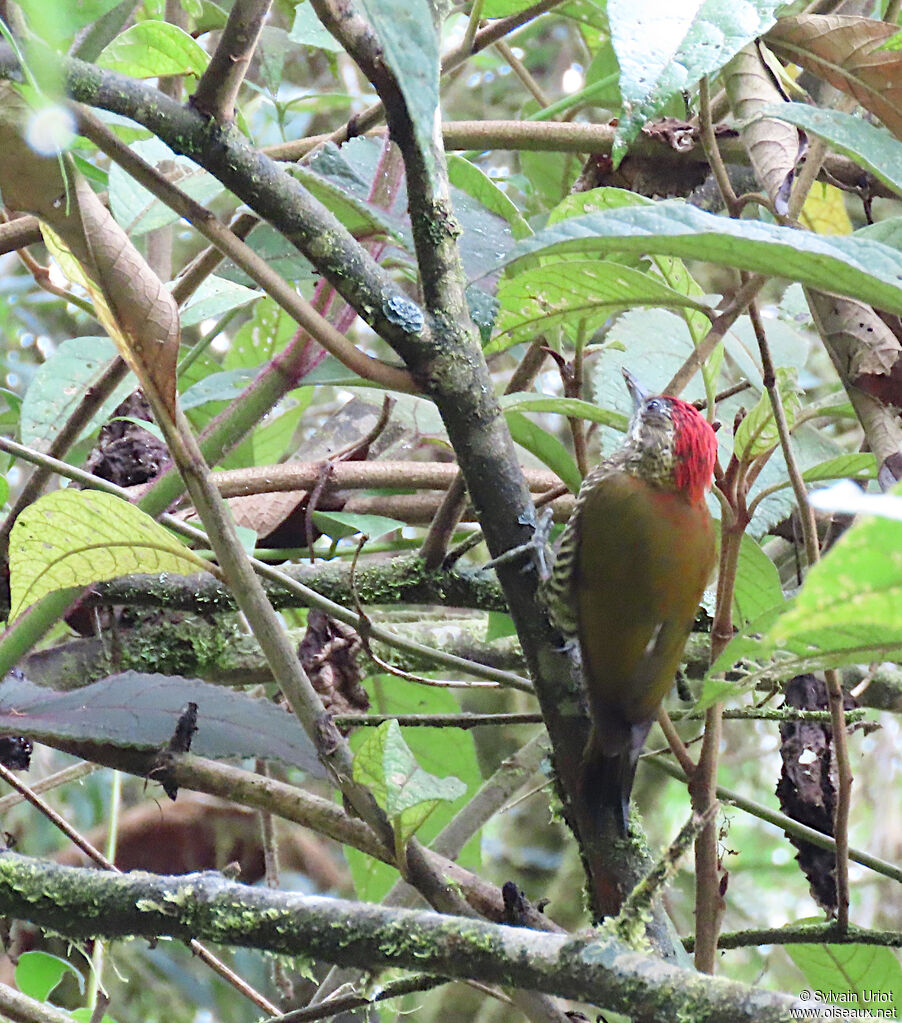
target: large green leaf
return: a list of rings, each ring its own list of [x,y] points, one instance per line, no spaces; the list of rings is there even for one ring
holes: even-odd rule
[[[593,253],[624,252],[672,255],[687,259],[697,259],[768,275],[788,278],[824,291],[842,294],[893,312],[902,313],[902,272],[897,251],[879,243],[855,237],[822,236],[750,220],[735,220],[713,214],[671,200],[652,207],[639,207],[601,212],[563,221],[517,244],[500,265],[508,266],[526,258],[564,252]]]
[[[804,672],[862,662],[902,659],[902,512],[895,509],[901,502],[898,497],[887,503],[888,511],[899,518],[870,517],[857,522],[809,572],[801,590],[783,613],[775,616],[767,612],[732,641],[711,668],[702,699],[707,704],[714,695],[748,689],[764,674],[788,678]],[[748,673],[736,684],[719,682],[714,676],[731,669],[738,661],[745,661]]]
[[[262,296],[261,292],[221,277],[209,276],[198,288],[182,308],[180,319],[183,327],[196,325],[206,319],[216,319],[224,313],[257,300]]]
[[[82,990],[84,979],[72,964],[63,959],[40,950],[25,951],[18,959],[15,970],[15,981],[19,990],[30,997],[45,1003],[52,992],[66,975],[72,975]]]
[[[134,573],[170,573],[189,575],[208,568],[207,563],[141,510],[121,499],[99,491],[65,489],[43,496],[22,512],[12,530],[9,549],[11,604],[10,620],[46,595],[58,590],[80,587]]]
[[[765,106],[761,111],[761,118],[773,117],[789,122],[825,140],[834,150],[845,155],[870,172],[888,187],[902,195],[902,144],[887,131],[849,114],[800,103],[784,103]]]
[[[284,349],[298,330],[297,323],[271,298],[267,296],[254,305],[251,316],[235,333],[223,360],[223,368],[227,370],[258,367],[268,362],[276,354]]]
[[[333,52],[342,52],[342,46],[321,23],[314,12],[311,4],[301,2],[296,5],[294,19],[289,36],[292,42]]]
[[[584,419],[625,432],[628,424],[628,417],[617,411],[601,407],[580,399],[549,396],[520,392],[501,396],[500,401],[503,408],[507,411],[520,411],[547,412],[574,418]]]
[[[770,395],[764,392],[756,404],[740,423],[734,435],[734,452],[740,461],[751,462],[754,458],[771,450],[779,443],[779,436]],[[800,405],[795,371],[784,367],[778,367],[776,371],[778,392],[781,398],[788,427],[792,428]]]
[[[500,282],[497,294],[501,309],[497,322],[497,334],[486,351],[495,352],[542,333],[563,322],[581,320],[587,333],[593,332],[615,313],[631,306],[686,306],[696,309],[706,308],[703,303],[669,287],[660,278],[628,267],[595,259],[555,262],[531,267]]]
[[[499,186],[477,166],[461,156],[454,154],[448,154],[447,161],[450,183],[474,199],[492,213],[505,219],[509,225],[514,238],[519,239],[531,236],[533,232],[515,204]]]
[[[97,61],[98,66],[137,78],[148,78],[167,75],[190,74],[201,77],[209,61],[209,55],[189,34],[176,26],[162,21],[146,20],[134,25],[121,34],[103,50]]]
[[[744,46],[775,23],[774,12],[781,4],[778,0],[692,0],[677,4],[661,0],[608,0],[607,9],[613,45],[620,68],[620,88],[624,106],[615,141],[614,155],[617,162],[645,123],[657,113],[670,97],[694,86],[701,77],[720,69]]]
[[[766,644],[793,657],[824,665],[838,665],[863,661],[894,659],[902,648],[902,522],[872,518],[856,523],[818,564],[812,567],[791,609],[778,619],[763,639]]]
[[[19,4],[26,16],[32,29],[43,39],[50,44],[60,46],[66,41],[71,40],[78,31],[110,11],[120,0],[80,0],[74,3],[67,0],[54,3],[43,0],[20,0]]]
[[[783,602],[783,595],[779,575],[775,565],[751,536],[744,534],[742,538],[733,597],[734,611],[739,622],[746,624],[758,618],[761,614]]]

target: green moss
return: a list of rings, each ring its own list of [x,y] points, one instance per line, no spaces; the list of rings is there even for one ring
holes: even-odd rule
[[[119,660],[121,671],[130,669],[172,675],[189,675],[205,674],[218,665],[240,634],[233,616],[221,617],[215,620],[188,613],[174,613],[163,617],[157,612],[149,612],[131,616],[131,629],[124,635]]]

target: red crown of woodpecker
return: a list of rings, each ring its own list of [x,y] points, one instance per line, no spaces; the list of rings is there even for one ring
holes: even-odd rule
[[[717,452],[717,441],[713,428],[694,406],[678,398],[667,397],[671,407],[671,413],[674,426],[674,481],[677,487],[686,491],[692,501],[701,501],[711,485]]]

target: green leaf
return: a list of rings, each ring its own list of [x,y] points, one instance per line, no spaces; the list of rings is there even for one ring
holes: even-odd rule
[[[76,3],[65,0],[53,4],[47,0],[22,0],[19,4],[31,27],[39,36],[51,45],[60,46],[73,38],[78,31],[104,15],[119,3],[119,0],[80,0]]]
[[[0,684],[0,727],[21,732],[50,745],[67,742],[94,743],[107,749],[112,745],[124,749],[160,750],[173,735],[177,720],[190,701],[198,705],[198,730],[191,744],[192,752],[213,758],[249,757],[276,758],[321,778],[325,774],[311,741],[295,718],[268,700],[250,697],[246,693],[194,679],[132,671],[126,671],[63,693],[32,683],[19,673],[9,673]]]
[[[464,781],[472,793],[483,783],[472,732],[433,727],[410,727],[401,729],[405,739],[420,765],[426,770],[442,774],[452,773]],[[379,676],[371,687],[374,709],[381,713],[414,713],[445,714],[460,712],[461,707],[455,692],[444,688],[423,686],[394,676]],[[348,860],[358,898],[373,902],[379,902],[397,880],[397,869],[347,847],[344,854]],[[427,845],[453,817],[459,808],[459,804],[440,803],[418,833],[418,838]],[[461,864],[475,870],[480,866],[481,843],[478,833],[464,847],[458,859]],[[359,729],[350,739],[354,752],[367,740],[369,729]]]
[[[826,460],[804,471],[802,475],[804,480],[809,483],[840,479],[872,480],[876,478],[877,472],[876,458],[873,454],[863,452],[857,453],[842,454]]]
[[[191,386],[180,396],[180,404],[184,412],[194,409],[213,401],[230,401],[241,395],[255,375],[255,370],[248,368],[219,371],[212,373]]]
[[[178,214],[141,185],[118,164],[113,162],[109,172],[110,204],[114,217],[131,238],[138,237],[154,229],[176,222],[179,218]],[[163,162],[168,164],[167,177],[197,202],[205,203],[224,191],[222,184],[187,158],[176,154],[158,138],[137,140],[129,147],[138,155],[158,169]]]
[[[99,67],[138,78],[148,78],[167,75],[190,74],[199,78],[205,70],[209,61],[206,51],[186,32],[174,25],[162,21],[146,20],[134,25],[121,34],[103,50],[96,63]]]
[[[393,825],[398,845],[401,849],[441,802],[453,802],[466,793],[466,785],[456,777],[439,778],[422,769],[404,740],[397,721],[388,721],[376,728],[364,741],[355,754],[353,774],[355,781],[368,786]]]
[[[556,473],[573,493],[577,493],[581,484],[581,477],[576,462],[561,442],[551,434],[533,423],[519,412],[507,411],[505,417],[513,439],[536,457],[551,470]]]
[[[862,944],[798,944],[789,943],[785,947],[787,953],[804,975],[807,984],[813,992],[839,996],[815,998],[814,1009],[824,1004],[844,1005],[849,1010],[863,1014],[867,1009],[879,1010],[902,1003],[902,969],[896,952],[891,948]]]
[[[297,323],[268,295],[254,305],[251,316],[235,333],[223,360],[223,368],[227,370],[258,367],[270,361],[273,356],[284,349],[298,330]]]
[[[499,351],[544,332],[561,323],[581,320],[587,333],[594,332],[616,313],[632,306],[690,306],[697,309],[707,308],[704,304],[670,288],[656,277],[619,264],[594,260],[588,261],[561,261],[531,267],[500,282],[497,295],[502,308],[497,320],[497,333],[487,352]]]
[[[72,1020],[76,1023],[91,1023],[94,1015],[93,1010],[88,1007],[83,1007],[71,1011]],[[105,1013],[99,1023],[118,1023],[114,1018]]]
[[[879,518],[863,518],[847,531],[823,559],[811,568],[803,586],[790,609],[776,621],[762,641],[765,647],[785,654],[789,664],[804,665],[792,673],[817,669],[808,666],[836,666],[863,661],[898,659],[902,654],[902,522]]]
[[[563,252],[594,253],[623,252],[673,255],[685,259],[698,259],[772,276],[782,276],[822,290],[845,295],[902,315],[902,274],[897,251],[881,244],[852,236],[821,236],[755,221],[724,218],[677,202],[667,201],[652,207],[638,207],[591,214],[561,222],[536,234],[533,238],[521,241],[499,266],[509,266],[524,258]]]
[[[719,70],[743,47],[774,24],[774,13],[783,0],[691,0],[687,3],[666,4],[656,0],[609,0],[607,8],[613,45],[620,68],[620,87],[624,108],[617,130],[613,153],[616,165],[643,125],[655,115],[673,95],[694,87],[701,77]]]
[[[65,489],[43,496],[22,512],[12,530],[10,541],[11,620],[44,596],[58,590],[79,587],[129,574],[167,572],[190,575],[209,568],[208,564],[142,511],[124,500],[102,492]]]
[[[846,156],[871,173],[889,188],[902,195],[902,144],[887,131],[849,114],[799,103],[768,104],[761,109],[760,117],[781,119],[823,139],[836,151]]]
[[[365,534],[371,541],[403,528],[406,523],[392,518],[373,514],[314,511],[312,516],[316,527],[335,541],[358,534]]]
[[[580,399],[532,395],[520,393],[501,396],[500,402],[503,408],[508,411],[522,411],[545,412],[584,419],[625,432],[629,421],[628,417],[619,412],[598,406]]]
[[[590,213],[635,206],[655,206],[654,200],[630,191],[610,186],[602,186],[582,192],[574,192],[565,197],[550,211],[546,226],[551,226],[565,220]]]
[[[902,250],[902,217],[891,217],[857,229],[852,236],[878,242],[898,250]]]
[[[19,435],[23,444],[45,449],[82,399],[85,391],[96,383],[108,363],[117,354],[115,345],[110,338],[103,336],[87,336],[65,340],[50,357],[37,368],[22,401]],[[90,433],[106,421],[113,410],[134,387],[134,378],[129,374],[93,417],[84,432]]]
[[[708,671],[695,710],[703,711],[720,700],[734,699],[754,686],[758,670],[765,661],[770,669],[774,667],[769,661],[770,652],[765,649],[761,641],[761,634],[767,631],[789,602],[784,605],[775,605],[745,627],[744,631],[735,635]],[[732,672],[738,664],[742,664],[751,672],[738,680],[724,680],[723,673]]]
[[[395,76],[412,123],[414,133],[430,180],[436,184],[436,169],[433,138],[439,103],[439,39],[432,6],[427,0],[360,0],[359,5],[374,31],[382,50],[381,58]]]
[[[862,662],[902,659],[902,521],[878,517],[863,517],[848,530],[820,562],[812,566],[799,593],[776,617],[767,612],[732,640],[711,668],[703,691],[702,706],[707,705],[716,692],[728,691],[736,693],[749,689],[764,675],[788,678],[804,672]],[[748,673],[737,683],[725,683],[715,677],[741,661],[747,662]]]
[[[301,418],[313,399],[314,393],[312,387],[293,391],[295,404],[276,414],[270,415],[256,428],[251,436],[253,459],[248,463],[259,466],[275,464],[287,454],[296,430]]]
[[[262,294],[259,290],[249,288],[221,277],[211,276],[205,280],[181,309],[180,319],[183,327],[195,325],[206,319],[216,319],[226,312],[245,305],[260,298]]]
[[[741,422],[734,435],[734,450],[737,458],[743,462],[750,462],[755,458],[775,448],[780,440],[769,394],[765,392],[760,397],[756,405]],[[776,371],[777,388],[782,401],[788,428],[792,429],[800,404],[795,371],[784,367],[778,367]]]
[[[510,227],[514,238],[518,240],[531,236],[533,232],[517,207],[501,188],[477,166],[459,155],[449,153],[447,160],[450,183],[480,203],[488,210],[506,220]]]
[[[494,611],[489,611],[488,616],[485,638],[486,642],[491,642],[498,639],[516,635],[516,627],[511,616],[506,613]]]
[[[337,183],[299,164],[289,164],[288,171],[298,180],[338,218],[350,232],[356,236],[383,236],[398,239],[398,234],[388,220],[377,207],[352,195]]]
[[[303,45],[336,53],[343,50],[341,45],[321,23],[309,2],[299,2],[295,8],[294,20],[289,36],[292,41]]]
[[[61,958],[42,951],[28,951],[20,954],[15,970],[15,983],[20,992],[40,1002],[47,1002],[50,995],[67,974],[73,975],[77,980],[80,992],[84,990],[84,978],[72,964]]]
[[[738,621],[744,626],[757,618],[766,611],[783,603],[784,599],[778,571],[773,563],[753,538],[744,533],[741,542],[733,600],[735,614]]]

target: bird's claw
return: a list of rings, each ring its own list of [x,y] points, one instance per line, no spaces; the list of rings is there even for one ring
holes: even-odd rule
[[[541,580],[547,580],[550,576],[553,563],[549,541],[553,520],[553,514],[551,508],[545,508],[539,514],[533,536],[528,542],[509,549],[497,557],[479,567],[481,572],[519,559],[530,558],[523,570],[525,571],[534,566]]]

